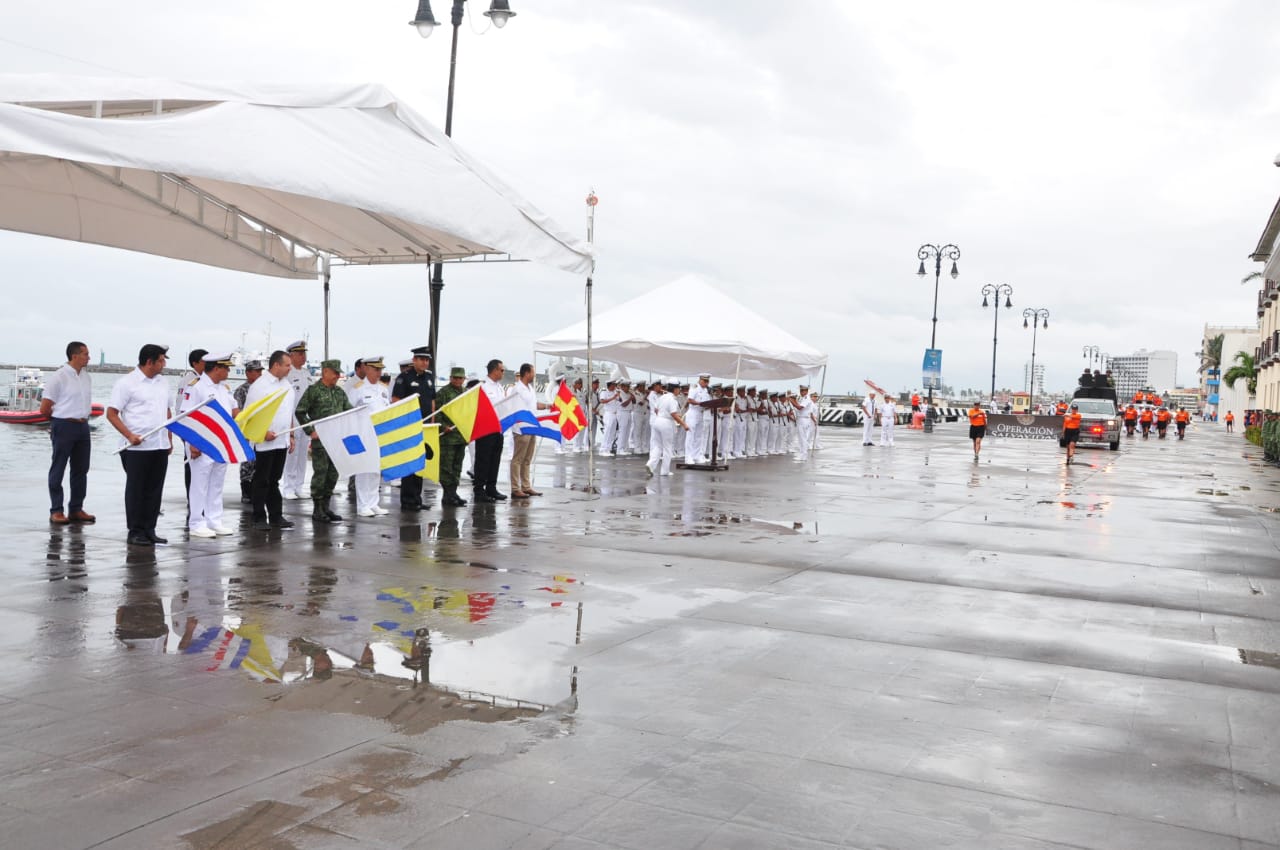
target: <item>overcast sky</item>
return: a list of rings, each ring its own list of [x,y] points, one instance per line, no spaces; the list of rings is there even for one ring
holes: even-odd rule
[[[1014,309],[1001,311],[998,386],[1021,387],[1032,335],[1021,327],[1024,307],[1044,307],[1052,314],[1037,343],[1051,389],[1071,385],[1087,344],[1121,355],[1139,348],[1176,350],[1180,383],[1193,383],[1203,324],[1254,325],[1256,288],[1238,281],[1259,266],[1247,261],[1279,192],[1280,4],[1270,0],[1111,0],[1057,4],[1010,2],[783,0],[511,0],[517,15],[502,31],[488,27],[487,0],[471,0],[460,38],[453,137],[571,232],[585,232],[585,195],[596,188],[596,306],[605,310],[689,271],[702,274],[748,306],[830,355],[827,392],[861,389],[864,377],[897,391],[917,387],[930,329],[934,279],[915,276],[922,242],[958,244],[960,278],[943,277],[937,311],[945,380],[958,388],[990,386],[993,311],[981,309],[983,283],[1012,285]],[[0,72],[151,76],[198,80],[382,82],[442,127],[448,67],[448,27],[423,41],[409,25],[417,0],[228,0],[198,4],[156,0],[64,0],[43,4],[5,2],[0,10]],[[130,361],[143,341],[218,349],[267,347],[322,333],[321,288],[57,240],[0,232],[6,269],[0,324],[0,361],[58,362],[66,339],[81,337],[113,361]],[[476,370],[492,355],[516,363],[532,358],[532,340],[583,317],[583,279],[528,263],[446,268],[441,357]],[[388,267],[335,272],[332,346],[345,363],[368,352],[396,359],[427,339],[426,270]],[[449,2],[433,0],[436,18],[447,21]]]

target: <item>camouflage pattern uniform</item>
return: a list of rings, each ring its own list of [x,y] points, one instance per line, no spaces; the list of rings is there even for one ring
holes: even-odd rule
[[[440,482],[445,494],[442,500],[442,504],[459,506],[467,504],[457,494],[466,447],[466,441],[453,425],[447,414],[437,414],[436,419],[441,425],[440,446],[441,453],[440,466]],[[437,409],[466,392],[464,388],[450,384],[437,391],[436,398]]]
[[[307,387],[298,404],[295,413],[298,422],[303,425],[353,408],[346,393],[339,384],[329,388],[320,381]],[[313,473],[311,485],[311,496],[315,503],[313,518],[324,521],[341,521],[342,517],[329,510],[329,503],[338,479],[338,472],[333,466],[323,446],[318,439],[313,439],[311,446]],[[314,430],[306,427],[305,432],[311,434]]]

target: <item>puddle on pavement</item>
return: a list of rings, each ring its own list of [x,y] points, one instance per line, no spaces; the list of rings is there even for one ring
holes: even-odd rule
[[[1065,511],[1064,516],[1071,518],[1101,516],[1110,506],[1110,502],[1105,501],[1095,502],[1086,502],[1070,500],[1042,500],[1037,500],[1036,505],[1057,505]]]
[[[1201,488],[1195,492],[1200,495],[1226,496],[1230,494],[1227,491],[1217,490],[1210,488]]]
[[[1275,653],[1241,648],[1238,651],[1240,660],[1243,664],[1252,665],[1264,666],[1280,670],[1280,653]]]

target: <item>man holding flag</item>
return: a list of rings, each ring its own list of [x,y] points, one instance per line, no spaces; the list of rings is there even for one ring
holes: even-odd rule
[[[280,349],[271,354],[266,375],[259,378],[251,385],[238,421],[247,438],[253,442],[256,455],[250,489],[254,530],[289,528],[294,524],[283,517],[280,484],[288,454],[295,444],[295,436],[289,432],[297,399],[287,378],[292,367],[288,354]]]
[[[137,367],[114,385],[105,417],[124,439],[119,455],[126,475],[125,508],[128,531],[127,543],[132,546],[150,547],[168,541],[155,533],[169,457],[173,450],[171,434],[165,432],[163,426],[170,414],[169,404],[172,396],[163,375],[168,347],[148,343],[140,348]]]
[[[223,490],[228,462],[216,460],[189,441],[186,448],[191,474],[191,485],[188,497],[188,523],[190,537],[209,538],[232,534],[233,530],[223,525]],[[232,364],[230,353],[204,355],[204,373],[195,384],[184,390],[181,411],[187,413],[212,401],[217,403],[234,417],[238,409],[225,382]]]
[[[353,408],[346,393],[338,384],[341,367],[340,361],[336,359],[323,360],[320,381],[307,387],[298,403],[295,415],[300,425],[334,415]],[[330,509],[330,501],[339,475],[314,429],[308,427],[307,432],[310,436],[313,474],[310,492],[314,503],[313,520],[319,523],[341,522],[343,517]]]
[[[447,404],[462,395],[466,373],[464,367],[453,367],[450,371],[449,384],[437,392],[436,401],[441,412],[436,417],[441,426],[440,445],[440,484],[443,489],[442,506],[465,506],[468,502],[457,494],[467,440],[445,411]]]

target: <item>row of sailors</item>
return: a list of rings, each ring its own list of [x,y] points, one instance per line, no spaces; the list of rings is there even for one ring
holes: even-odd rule
[[[650,454],[653,430],[655,391],[660,386],[672,395],[681,418],[690,428],[674,432],[673,454],[698,464],[710,460],[713,428],[719,428],[715,437],[718,459],[734,459],[795,452],[797,460],[805,460],[815,442],[819,398],[802,385],[798,392],[771,392],[747,386],[712,384],[706,373],[694,385],[657,381],[650,384],[611,379],[601,391],[598,378],[593,380],[591,392],[585,392],[582,379],[576,379],[571,388],[580,405],[590,413],[590,426],[596,430],[596,447],[602,455]],[[557,453],[587,452],[587,432],[583,430]],[[717,416],[707,404],[724,398],[733,400]],[[548,387],[549,400],[559,382],[553,378]]]

